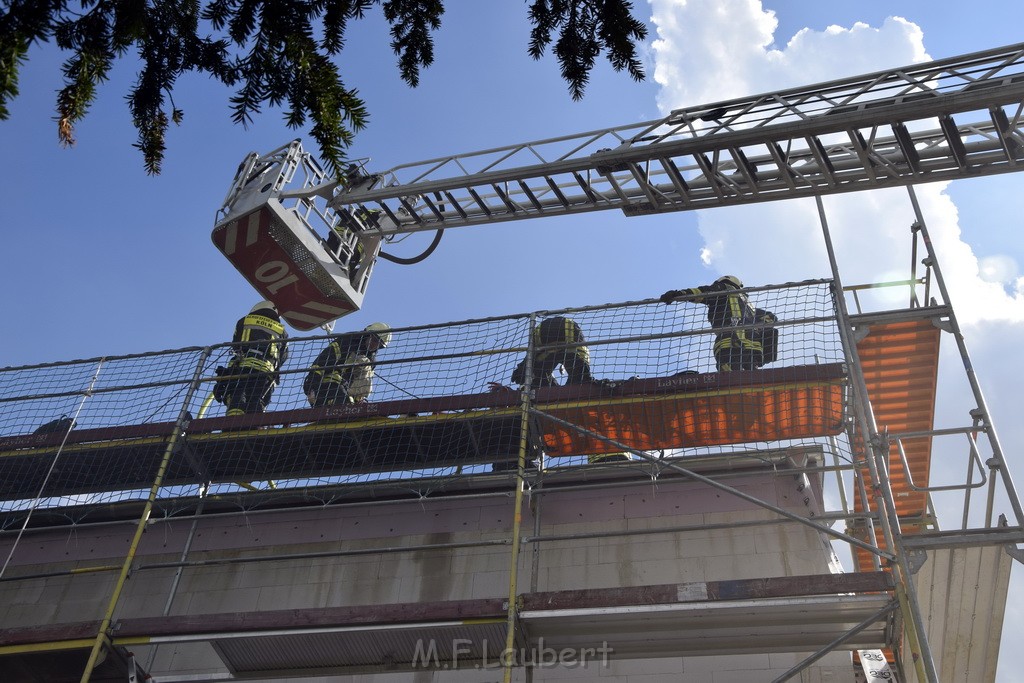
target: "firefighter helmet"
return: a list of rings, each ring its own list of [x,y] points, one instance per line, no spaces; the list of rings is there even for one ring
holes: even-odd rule
[[[742,289],[743,285],[742,281],[737,277],[733,275],[725,275],[716,280],[715,284],[727,284],[738,289]]]
[[[276,314],[277,312],[276,306],[272,302],[268,300],[264,300],[254,305],[250,311],[250,313],[254,313],[262,309],[268,309],[273,310]]]
[[[382,348],[387,347],[391,340],[391,329],[386,323],[376,322],[368,325],[364,328],[364,332],[371,332],[376,334]]]

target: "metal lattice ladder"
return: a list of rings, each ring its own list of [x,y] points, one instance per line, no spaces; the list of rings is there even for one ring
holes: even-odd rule
[[[381,175],[384,181],[371,187],[340,188],[330,203],[335,207],[356,205],[382,211],[392,222],[381,229],[400,233],[618,208],[630,216],[872,189],[1021,170],[1024,153],[1024,43],[999,49],[809,86],[678,110],[659,120],[398,166]]]

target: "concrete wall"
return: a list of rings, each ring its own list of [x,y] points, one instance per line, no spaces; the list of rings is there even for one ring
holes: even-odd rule
[[[651,534],[628,534],[651,529],[774,519],[774,513],[699,483],[641,478],[627,487],[564,491],[532,497],[530,508],[538,512],[540,536],[627,532],[621,536],[551,541],[524,545],[520,558],[519,593],[828,573],[828,548],[816,532],[802,525],[792,524]],[[509,544],[455,549],[415,550],[364,555],[280,560],[184,568],[168,614],[185,615],[508,597]],[[508,491],[500,496],[312,508],[203,518],[197,525],[189,560],[200,560],[409,547],[428,544],[507,541],[512,524],[513,498]],[[600,680],[657,683],[661,681],[767,681],[801,659],[791,653],[728,657],[670,657],[648,660],[614,661],[588,668],[546,668],[533,671],[533,680],[556,681]],[[101,618],[110,596],[116,572],[0,582],[0,627],[32,626]],[[130,524],[28,533],[13,554],[7,576],[120,563],[133,531]],[[160,520],[150,524],[117,611],[118,618],[162,616],[176,569],[146,569],[148,565],[179,560],[193,521]],[[225,673],[224,665],[208,643],[178,643],[133,648],[154,676]],[[803,478],[758,472],[728,479],[729,485],[803,515],[819,506]],[[381,681],[500,681],[501,670],[352,677],[334,680]],[[848,655],[833,654],[803,680],[850,680],[852,676]],[[534,535],[534,516],[526,510],[522,533]],[[6,557],[11,539],[3,538],[0,549]]]

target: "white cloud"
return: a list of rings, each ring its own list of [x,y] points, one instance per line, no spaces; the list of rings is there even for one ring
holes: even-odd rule
[[[1020,287],[1020,281],[1018,277],[1019,269],[1015,259],[1006,255],[998,256],[979,257],[979,277],[986,282],[1014,282],[1018,290]]]
[[[652,16],[659,37],[653,44],[659,107],[664,111],[889,68],[929,59],[920,27],[900,17],[888,17],[878,29],[859,22],[848,28],[829,26],[825,31],[799,30],[781,50],[772,48],[778,23],[774,12],[764,9],[760,0],[651,0]],[[698,220],[705,243],[700,260],[718,272],[742,272],[750,282],[779,277],[768,254],[786,257],[787,264],[796,263],[802,270],[787,279],[827,276],[817,211],[812,200],[701,212]],[[1009,257],[991,256],[981,263],[961,237],[956,207],[944,192],[945,183],[916,188],[924,218],[941,257],[941,265],[962,325],[969,325],[984,320],[1024,321],[1024,298],[1015,267]],[[896,190],[827,197],[826,210],[846,284],[907,277],[910,255],[909,227],[915,220],[906,190]]]
[[[778,22],[773,11],[763,9],[761,0],[652,0],[653,20],[657,27],[658,38],[652,44],[655,60],[654,79],[659,85],[658,105],[665,113],[679,107],[703,104],[851,75],[927,60],[921,29],[903,18],[891,17],[878,29],[859,22],[849,29],[831,26],[821,33],[805,28],[792,37],[783,50],[773,48]]]
[[[751,87],[757,80],[756,69],[748,68],[764,59],[777,24],[774,13],[759,11],[761,3],[756,0],[724,0],[720,3],[703,0],[655,0],[652,4],[659,37],[652,45],[656,60],[654,79],[661,87],[658,99],[659,107],[664,111],[687,105],[701,104],[762,91],[768,88]]]
[[[776,47],[777,17],[757,0],[649,0],[658,37],[652,47],[655,60],[654,77],[660,88],[657,101],[662,112],[880,70],[929,59],[920,27],[905,19],[891,16],[876,28],[860,22],[848,28],[832,26],[823,31],[801,29],[781,48]],[[974,354],[975,366],[990,372],[980,375],[996,395],[1017,396],[1020,373],[1007,370],[1008,349],[1024,347],[1024,281],[1013,258],[993,254],[980,259],[962,237],[957,208],[945,191],[945,182],[914,188],[960,322],[968,338],[980,338],[982,354]],[[698,255],[701,264],[715,273],[736,273],[749,283],[772,283],[830,276],[815,201],[796,200],[703,211],[697,217],[704,244]],[[911,225],[916,218],[906,189],[895,189],[826,197],[823,201],[845,284],[907,279],[911,260]],[[1024,435],[1016,422],[1006,421],[1003,443],[1020,443]],[[1012,609],[1007,612],[1004,636],[1020,630],[1022,616]],[[1000,680],[1004,679],[1016,654],[1004,639]],[[891,289],[889,306],[906,306],[908,289]],[[999,346],[984,343],[986,339],[999,339]],[[998,425],[1000,408],[992,408]],[[953,340],[946,335],[943,343],[950,347]],[[938,406],[940,416],[949,406]],[[1011,586],[1011,596],[1022,589]]]

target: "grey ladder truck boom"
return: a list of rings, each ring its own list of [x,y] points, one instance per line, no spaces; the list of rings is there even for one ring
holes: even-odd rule
[[[1024,158],[1024,43],[976,53],[807,86],[676,110],[658,120],[401,165],[381,173],[370,173],[363,160],[351,164],[342,178],[329,177],[297,140],[266,155],[249,154],[240,166],[216,221],[212,240],[261,295],[275,303],[286,321],[298,330],[309,330],[360,309],[380,246],[406,233],[610,209],[632,216],[848,192],[1017,171]]]

